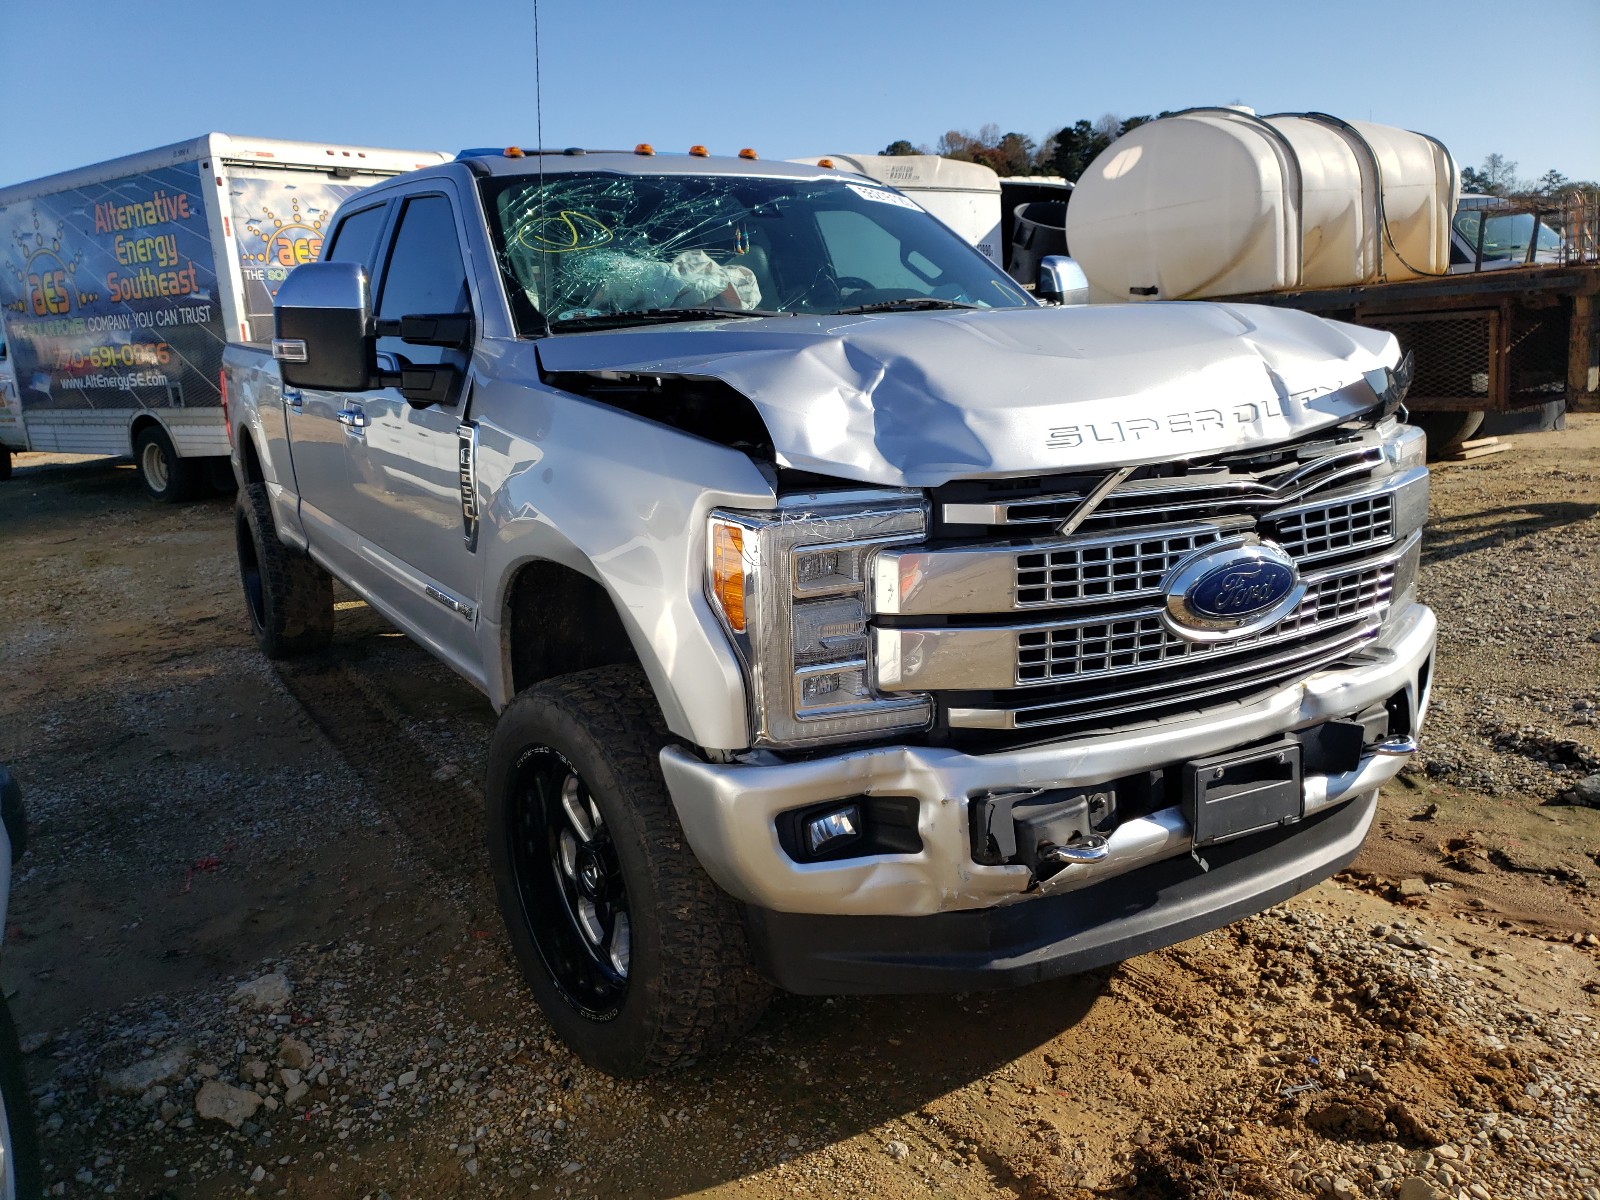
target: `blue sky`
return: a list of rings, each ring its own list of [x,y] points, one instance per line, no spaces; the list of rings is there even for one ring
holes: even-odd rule
[[[541,0],[545,143],[627,148],[644,139],[672,151],[700,142],[727,154],[749,144],[768,157],[875,151],[897,137],[931,145],[945,130],[994,123],[1038,137],[1075,119],[1241,101],[1263,112],[1316,110],[1416,129],[1441,138],[1465,167],[1499,151],[1531,178],[1553,167],[1574,178],[1600,179],[1600,0],[1543,0],[1532,6],[1498,0],[1341,0],[1337,3],[1210,0],[966,3],[937,0],[807,0],[797,3],[679,0]],[[228,0],[10,0],[0,10],[0,186],[209,132],[440,150],[535,141],[533,0],[239,3]]]

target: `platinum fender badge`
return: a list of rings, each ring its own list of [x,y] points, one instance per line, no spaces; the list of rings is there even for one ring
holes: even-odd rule
[[[1277,545],[1250,537],[1198,552],[1178,564],[1166,581],[1163,618],[1168,627],[1182,638],[1197,642],[1218,642],[1257,633],[1281,621],[1299,607],[1307,591],[1290,556]]]

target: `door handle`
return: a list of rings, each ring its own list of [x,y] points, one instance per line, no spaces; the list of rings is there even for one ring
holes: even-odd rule
[[[353,436],[361,436],[361,432],[370,424],[368,417],[360,407],[353,407],[337,410],[337,419]]]
[[[289,407],[295,412],[302,412],[303,395],[299,389],[284,387],[281,391],[282,398]]]

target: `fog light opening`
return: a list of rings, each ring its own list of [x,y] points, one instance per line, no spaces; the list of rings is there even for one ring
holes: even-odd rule
[[[810,855],[815,856],[831,853],[844,848],[861,837],[862,821],[860,809],[857,804],[851,803],[807,819],[805,826],[806,847]]]

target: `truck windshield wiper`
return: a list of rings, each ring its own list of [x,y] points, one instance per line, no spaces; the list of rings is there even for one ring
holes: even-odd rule
[[[911,311],[922,309],[975,309],[981,306],[935,297],[911,297],[844,308],[837,310],[840,315],[850,315],[882,312]]]
[[[658,308],[624,312],[591,314],[549,321],[551,328],[555,330],[703,320],[711,319],[792,316],[797,314],[774,310],[754,309],[726,309],[706,307]]]

